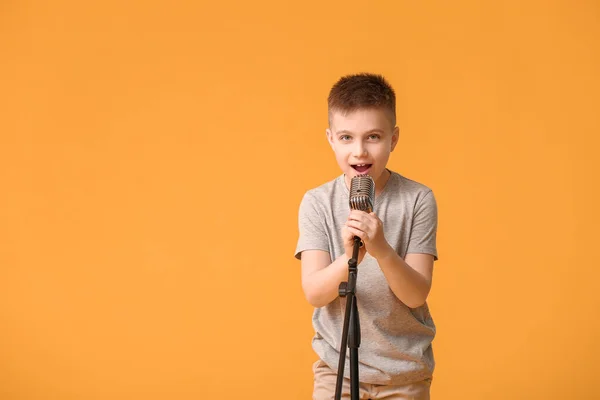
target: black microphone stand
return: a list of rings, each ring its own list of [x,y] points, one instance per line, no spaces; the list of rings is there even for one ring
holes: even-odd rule
[[[360,332],[360,324],[356,299],[357,262],[359,249],[362,245],[360,237],[355,236],[352,258],[348,260],[348,269],[349,271],[348,282],[342,282],[339,286],[339,293],[340,297],[346,297],[346,303],[344,323],[343,328],[337,379],[335,395],[335,400],[341,400],[341,396],[346,353],[346,347],[350,347],[350,370],[351,392],[351,400],[359,400],[358,351],[361,339]]]

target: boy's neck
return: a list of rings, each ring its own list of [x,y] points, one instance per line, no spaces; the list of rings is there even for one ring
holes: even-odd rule
[[[390,171],[386,168],[381,175],[377,181],[375,181],[375,196],[377,197],[384,189],[388,181],[391,176],[391,171]],[[344,176],[346,185],[349,191],[350,191],[351,185],[351,178],[350,178],[346,175]]]

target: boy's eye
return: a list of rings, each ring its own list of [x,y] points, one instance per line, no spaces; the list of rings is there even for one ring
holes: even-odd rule
[[[339,138],[340,140],[345,141],[350,140],[350,136],[348,135],[341,135]]]
[[[380,138],[380,135],[376,134],[371,134],[373,135],[369,135],[369,139],[374,140],[376,140]]]

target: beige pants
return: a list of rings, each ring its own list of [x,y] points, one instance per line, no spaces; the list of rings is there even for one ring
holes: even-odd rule
[[[382,385],[359,383],[359,395],[361,400],[375,399],[398,400],[430,400],[430,394],[431,378],[426,380],[405,385]],[[313,400],[334,400],[337,376],[337,371],[332,370],[323,361],[319,360],[313,364],[314,382]],[[342,399],[350,400],[350,379],[344,378],[342,390]]]

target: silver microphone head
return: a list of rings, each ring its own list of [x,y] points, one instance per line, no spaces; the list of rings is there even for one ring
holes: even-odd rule
[[[368,213],[372,212],[374,207],[375,191],[375,185],[371,176],[367,175],[359,175],[352,178],[350,190],[349,201],[350,209],[364,211]]]

